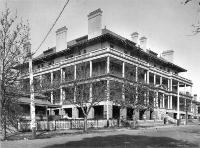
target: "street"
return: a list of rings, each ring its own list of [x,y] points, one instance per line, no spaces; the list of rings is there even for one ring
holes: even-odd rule
[[[162,148],[169,147],[192,148],[196,148],[200,147],[200,125],[190,126],[170,127],[154,128],[135,130],[123,129],[119,129],[111,132],[109,131],[107,132],[93,133],[74,135],[67,135],[53,138],[43,139],[30,140],[8,141],[2,142],[2,148],[58,148],[81,147],[115,147],[122,148],[120,147],[143,148]]]

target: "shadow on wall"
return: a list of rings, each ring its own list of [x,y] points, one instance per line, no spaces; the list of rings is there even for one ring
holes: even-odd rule
[[[176,147],[185,148],[195,148],[200,147],[196,144],[190,143],[180,140],[176,140],[172,138],[164,137],[154,137],[135,135],[114,135],[110,136],[102,137],[84,138],[83,140],[79,141],[73,141],[61,144],[60,144],[51,145],[43,148],[64,148],[75,147],[73,148],[82,147],[86,148],[89,147],[116,147],[120,148],[124,147],[129,148],[127,147],[134,148],[132,147],[141,148],[151,148],[149,147],[156,148]]]

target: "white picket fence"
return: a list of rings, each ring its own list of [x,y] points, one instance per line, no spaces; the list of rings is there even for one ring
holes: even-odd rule
[[[84,127],[84,120],[56,120],[54,121],[37,121],[36,131],[37,130],[45,130],[49,129],[49,130],[66,129],[80,129]],[[103,119],[101,120],[88,120],[87,123],[87,127],[90,128],[102,128],[107,126],[107,120],[103,120]],[[18,130],[21,131],[26,131],[30,130],[30,121],[26,122],[20,122],[18,125]],[[118,124],[117,120],[109,120],[109,126],[112,127],[117,126]]]
[[[84,120],[80,120],[75,119],[77,120],[63,120],[47,121],[37,121],[36,131],[37,130],[50,130],[69,129],[82,129],[84,126]],[[163,120],[155,120],[157,121],[151,120],[137,120],[137,126],[144,127],[156,126],[160,126],[164,124]],[[107,123],[108,124],[106,119],[102,119],[100,120],[87,120],[87,127],[90,128],[100,128],[107,127]],[[114,119],[110,119],[109,122],[109,127],[125,126],[129,126],[133,124],[133,121],[131,120],[121,121]],[[30,129],[30,121],[28,122],[22,122],[18,124],[18,130],[21,131],[29,131]]]

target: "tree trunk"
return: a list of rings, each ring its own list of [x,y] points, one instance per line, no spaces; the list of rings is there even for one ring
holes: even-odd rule
[[[84,116],[84,127],[83,131],[86,132],[87,132],[87,116]]]
[[[185,118],[186,122],[186,126],[188,123],[188,111],[186,109],[186,116]]]
[[[35,139],[36,137],[36,127],[33,127],[32,130],[32,139]]]
[[[1,123],[2,127],[2,140],[6,140],[7,135],[6,130],[6,118],[4,114],[2,117],[2,125]]]
[[[136,128],[136,122],[135,109],[133,111],[133,121],[132,128]]]

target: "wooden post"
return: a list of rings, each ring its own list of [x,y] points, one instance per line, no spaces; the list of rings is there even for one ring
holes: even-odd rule
[[[177,119],[180,119],[180,94],[179,87],[179,83],[178,81],[177,88],[177,94],[178,92],[177,99]]]
[[[46,116],[47,120],[46,118],[47,124],[47,130],[49,130],[49,126],[48,113],[48,109],[47,111],[48,106],[46,106]]]
[[[36,126],[35,111],[35,103],[34,92],[33,77],[32,62],[32,57],[31,48],[31,44],[29,43],[27,43],[26,48],[29,50],[26,50],[30,53],[28,53],[29,59],[29,69],[30,85],[30,98],[31,102],[30,107],[31,123],[32,134],[32,138],[35,139],[36,137]]]

